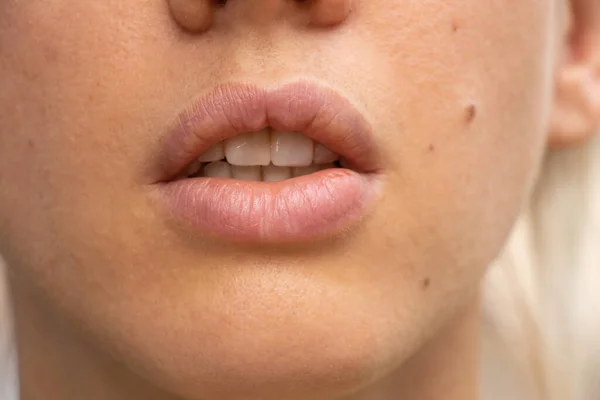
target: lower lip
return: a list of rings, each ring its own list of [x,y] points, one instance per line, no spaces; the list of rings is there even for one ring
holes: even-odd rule
[[[361,174],[351,170],[341,168],[324,170],[308,175],[279,182],[256,182],[215,178],[191,178],[160,184],[158,191],[159,197],[166,201],[167,209],[176,221],[205,236],[213,236],[229,240],[257,242],[290,242],[325,238],[339,234],[358,222],[366,215],[378,192],[379,180],[374,174]]]

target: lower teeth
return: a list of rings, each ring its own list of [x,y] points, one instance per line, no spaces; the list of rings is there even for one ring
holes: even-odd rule
[[[306,175],[325,169],[340,167],[340,162],[319,165],[315,164],[304,167],[281,167],[272,165],[264,166],[238,166],[232,165],[224,161],[218,161],[207,163],[195,163],[189,166],[185,178],[206,177],[229,178],[250,181],[256,181],[275,182]]]

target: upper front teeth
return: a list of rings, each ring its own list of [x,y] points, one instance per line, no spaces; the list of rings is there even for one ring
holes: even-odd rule
[[[338,160],[339,156],[320,144],[314,142],[300,133],[296,132],[272,132],[265,129],[261,131],[242,134],[217,144],[201,155],[198,160],[202,162],[211,162],[226,159],[229,164],[237,166],[266,166],[270,165],[292,167],[306,167],[312,164],[327,164]]]
[[[270,154],[270,139],[268,130],[264,130],[258,132],[248,133],[231,138],[225,141],[224,147],[225,149],[225,156],[228,162],[233,165],[244,166],[264,166],[269,165],[271,157]]]
[[[223,142],[221,142],[216,145],[212,147],[198,158],[198,161],[203,162],[207,162],[218,161],[224,159],[225,157]]]
[[[273,132],[271,139],[270,159],[273,164],[277,166],[301,167],[311,165],[313,161],[314,146],[313,141],[300,133],[296,132]]]

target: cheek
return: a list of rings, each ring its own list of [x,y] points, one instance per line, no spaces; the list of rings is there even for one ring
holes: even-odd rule
[[[8,49],[0,54],[0,185],[0,252],[16,252],[30,260],[30,265],[44,265],[51,258],[71,254],[77,243],[93,234],[100,238],[110,230],[107,226],[119,223],[115,205],[131,199],[131,190],[140,180],[140,172],[150,157],[149,147],[142,144],[155,141],[156,121],[162,117],[154,111],[161,108],[150,100],[161,98],[159,92],[164,90],[164,79],[172,78],[164,62],[171,27],[162,1],[132,2],[126,7],[116,0],[97,3],[55,0],[49,3],[38,0],[25,3],[9,0],[0,12],[0,49]],[[36,251],[31,250],[30,240],[36,240]]]
[[[363,81],[377,100],[370,103],[370,112],[378,123],[378,133],[387,153],[392,172],[388,176],[388,196],[381,214],[396,217],[378,221],[392,231],[409,232],[422,246],[419,254],[431,261],[418,263],[434,270],[430,272],[460,285],[455,272],[462,267],[481,271],[499,251],[530,189],[543,153],[551,98],[551,76],[549,66],[552,50],[550,30],[552,22],[551,6],[543,2],[526,1],[508,6],[502,2],[468,0],[454,4],[438,2],[405,2],[384,17],[375,20],[361,45],[377,55],[376,74],[367,75]],[[389,26],[398,26],[395,34],[389,34]],[[365,5],[365,12],[376,12]]]

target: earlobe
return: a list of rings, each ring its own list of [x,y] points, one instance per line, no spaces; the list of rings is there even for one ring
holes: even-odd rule
[[[593,135],[600,127],[600,77],[591,66],[569,66],[560,71],[557,80],[554,109],[550,124],[549,144],[553,147],[558,147],[573,144],[586,139]]]
[[[557,72],[554,103],[554,107],[550,122],[548,139],[550,147],[560,147],[581,142],[596,134],[600,127],[600,10],[596,0],[573,0],[573,10],[570,20],[570,31],[564,41],[565,45],[564,52],[569,55]]]

